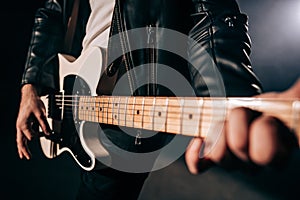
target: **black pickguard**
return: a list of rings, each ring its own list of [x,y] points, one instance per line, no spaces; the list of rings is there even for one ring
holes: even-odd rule
[[[76,95],[90,95],[90,91],[85,81],[78,76],[74,75],[69,75],[64,78],[64,83],[63,87],[64,93],[64,104],[63,110],[60,110],[60,112],[63,112],[63,119],[61,119],[61,129],[60,133],[54,133],[50,139],[55,142],[59,144],[59,148],[66,148],[70,149],[77,160],[82,166],[89,168],[92,162],[90,156],[86,153],[81,144],[80,139],[78,133],[80,122],[78,119],[77,114],[73,108],[77,107]],[[57,118],[57,112],[53,111],[56,110],[52,108],[52,114],[53,114],[52,118]],[[51,97],[49,100],[49,105],[51,105]],[[61,101],[62,100],[56,98],[56,102],[57,100]],[[56,105],[59,105],[59,103],[55,102]]]

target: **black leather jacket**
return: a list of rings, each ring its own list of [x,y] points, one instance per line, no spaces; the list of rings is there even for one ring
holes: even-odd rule
[[[43,6],[36,11],[30,44],[23,74],[21,85],[28,84],[32,84],[36,86],[40,95],[43,95],[59,88],[58,77],[58,72],[57,53],[66,53],[78,57],[80,54],[82,47],[81,48],[83,38],[85,34],[85,28],[90,13],[90,9],[88,0],[81,0],[80,5],[74,40],[71,52],[64,52],[63,47],[64,39],[67,28],[67,24],[72,11],[73,0],[47,0]]]
[[[119,78],[134,67],[146,64],[150,65],[137,73],[130,73],[126,80],[128,83],[124,90],[137,95],[168,95],[174,92],[161,85],[151,84],[161,77],[157,63],[170,66],[177,71],[189,82],[197,95],[208,96],[217,96],[221,95],[232,96],[251,96],[261,92],[261,85],[252,71],[249,58],[251,43],[248,33],[247,15],[240,13],[238,6],[234,0],[192,0],[188,1],[176,0],[151,1],[131,0],[117,0],[112,20],[111,37],[123,31],[144,27],[147,32],[136,37],[117,37],[117,40],[109,40],[108,57],[121,50],[130,51],[131,46],[147,42],[152,45],[145,49],[138,49],[124,55],[110,63],[107,72],[110,76],[117,72]],[[47,0],[44,7],[37,10],[25,68],[21,85],[29,83],[36,85],[40,94],[44,94],[58,87],[57,74],[57,64],[53,56],[62,51],[62,45],[67,23],[71,10],[72,0],[65,1]],[[81,0],[81,2],[76,35],[72,52],[67,52],[77,56],[81,53],[81,43],[85,33],[85,28],[90,12],[88,0]],[[168,41],[168,34],[167,30],[173,30],[188,36],[199,43],[200,47],[188,41],[180,46],[187,55],[183,59],[165,50],[164,45],[171,43],[176,44],[177,41]],[[209,77],[210,66],[217,66],[214,70],[220,72],[222,79],[216,80],[213,76]],[[214,86],[221,81],[225,88],[225,93],[216,92],[219,88]],[[148,79],[147,84],[140,87],[138,85],[143,83],[144,79]],[[183,92],[179,95],[189,95],[191,91]],[[52,60],[46,66],[47,60]],[[137,10],[141,12],[132,12]]]

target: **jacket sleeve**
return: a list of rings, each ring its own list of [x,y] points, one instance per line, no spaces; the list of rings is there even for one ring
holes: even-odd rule
[[[25,84],[33,84],[37,89],[40,95],[47,93],[51,90],[58,88],[58,81],[56,76],[58,76],[57,69],[58,69],[57,60],[55,58],[57,54],[62,48],[63,41],[65,32],[65,23],[63,17],[63,8],[62,3],[55,0],[47,0],[42,8],[37,9],[35,16],[32,32],[31,39],[29,46],[26,60],[25,67],[22,78],[21,86]]]
[[[240,12],[237,3],[233,0],[194,0],[195,11],[192,15],[195,24],[188,34],[190,39],[188,49],[189,63],[192,84],[198,96],[251,96],[261,93],[262,89],[260,82],[253,72],[249,56],[251,51],[251,41],[248,32],[248,16]]]

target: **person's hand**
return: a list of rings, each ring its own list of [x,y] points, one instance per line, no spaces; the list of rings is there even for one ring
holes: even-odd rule
[[[280,121],[273,117],[263,115],[246,108],[235,108],[230,113],[225,123],[225,127],[215,146],[208,155],[203,158],[199,158],[199,154],[204,141],[200,138],[193,138],[186,151],[185,156],[186,163],[189,170],[192,174],[197,174],[206,162],[210,161],[221,166],[227,166],[235,163],[231,161],[233,157],[245,163],[251,163],[260,166],[265,166],[273,164],[277,164],[288,158],[292,150],[296,149],[298,145],[295,135]],[[281,92],[270,92],[259,95],[255,97],[264,98],[300,98],[300,79],[288,90]]]
[[[46,119],[46,114],[45,107],[43,103],[38,96],[35,88],[32,85],[28,84],[22,87],[21,94],[21,99],[19,111],[16,123],[16,138],[18,153],[21,159],[25,157],[26,159],[30,159],[31,155],[27,143],[28,141],[32,140],[33,137],[38,135],[38,130],[35,130],[33,126],[35,125],[39,125],[45,134],[49,135],[50,129]]]

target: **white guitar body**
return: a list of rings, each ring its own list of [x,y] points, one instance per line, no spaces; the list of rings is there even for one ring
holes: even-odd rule
[[[194,137],[206,138],[206,147],[209,143],[207,141],[215,142],[218,138],[213,135],[220,132],[215,129],[216,125],[222,124],[232,108],[243,106],[277,118],[286,124],[291,130],[295,132],[300,144],[300,99],[245,98],[231,97],[233,98],[175,97],[125,96],[97,96],[97,87],[101,76],[102,66],[105,66],[103,52],[100,48],[95,47],[89,49],[85,52],[76,60],[72,57],[60,54],[58,55],[60,84],[59,94],[50,95],[47,97],[41,97],[47,109],[48,119],[49,124],[53,132],[52,136],[41,137],[40,141],[43,152],[48,158],[53,158],[65,151],[69,152],[74,158],[80,167],[88,171],[108,166],[111,166],[111,157],[108,152],[102,144],[99,135],[99,124],[104,124],[129,127],[141,130],[143,129],[158,132],[172,133]]]
[[[64,146],[60,144],[64,139],[60,137],[58,142],[45,137],[40,137],[40,142],[42,150],[46,157],[53,158],[66,151],[70,153],[79,165],[79,166],[88,171],[105,166],[95,160],[100,157],[107,164],[111,163],[109,154],[102,145],[99,139],[97,130],[99,125],[98,123],[88,123],[88,126],[85,121],[75,121],[74,124],[78,123],[76,127],[81,146],[89,158],[83,165],[77,154],[75,154],[71,147]],[[101,74],[102,68],[104,61],[103,51],[99,48],[93,47],[84,52],[76,61],[73,57],[61,54],[58,54],[59,61],[60,95],[65,96],[64,83],[64,79],[70,75],[78,77],[84,80],[87,85],[88,85],[90,96],[97,96],[96,91]],[[62,121],[51,119],[49,116],[48,121],[51,128],[55,133],[53,134],[67,134],[61,132],[69,130],[62,130]],[[45,105],[48,113],[48,98],[44,96],[41,98]],[[73,94],[77,94],[76,88],[73,88]],[[62,113],[61,120],[65,117],[62,110]],[[65,106],[66,105],[61,104],[63,111]]]

